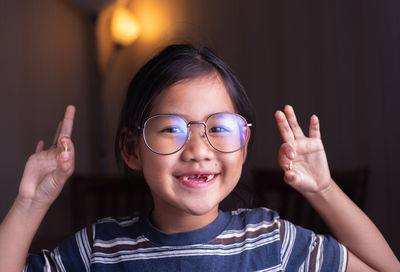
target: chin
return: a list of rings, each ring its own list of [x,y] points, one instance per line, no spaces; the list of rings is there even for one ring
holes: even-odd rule
[[[203,216],[207,215],[214,210],[212,209],[204,209],[200,210],[198,209],[192,210],[192,209],[188,211],[189,214],[195,216]]]
[[[209,214],[215,211],[216,209],[217,211],[219,206],[218,202],[217,204],[210,205],[208,201],[206,203],[208,204],[204,205],[205,201],[199,201],[202,202],[197,204],[195,203],[190,203],[190,205],[186,206],[186,209],[188,213],[194,216],[204,216]]]

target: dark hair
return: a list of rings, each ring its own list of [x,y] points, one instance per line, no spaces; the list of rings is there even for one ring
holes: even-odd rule
[[[130,83],[121,113],[115,141],[115,154],[119,168],[123,167],[126,175],[132,172],[125,164],[121,156],[121,146],[126,145],[127,133],[121,136],[121,132],[126,129],[131,132],[134,136],[138,136],[139,128],[149,116],[153,102],[157,95],[168,87],[181,80],[194,78],[210,74],[215,72],[219,74],[224,83],[232,101],[236,112],[244,117],[250,123],[254,123],[254,112],[250,101],[240,82],[229,67],[209,49],[205,47],[199,47],[187,44],[170,45],[149,61],[138,71]]]

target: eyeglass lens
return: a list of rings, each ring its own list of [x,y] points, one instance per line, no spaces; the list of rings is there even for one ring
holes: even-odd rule
[[[143,134],[147,146],[153,151],[160,154],[171,154],[181,149],[185,143],[188,137],[189,129],[188,123],[181,117],[176,115],[157,115],[152,117],[151,117],[145,122]],[[248,133],[247,129],[248,129],[245,119],[239,115],[230,113],[219,113],[210,116],[206,122],[206,135],[208,140],[212,147],[222,152],[232,152],[238,150],[245,144]]]

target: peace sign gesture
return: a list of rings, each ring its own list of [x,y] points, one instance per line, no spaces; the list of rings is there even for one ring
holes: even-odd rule
[[[52,146],[45,150],[43,141],[38,142],[35,153],[31,155],[26,164],[19,190],[19,199],[35,205],[35,207],[48,208],[60,193],[66,181],[72,173],[74,169],[74,147],[70,137],[72,132],[75,110],[75,106],[67,106],[63,121],[59,123],[55,137]]]
[[[277,125],[283,141],[278,153],[278,162],[284,171],[284,180],[296,190],[303,194],[312,193],[319,193],[330,188],[331,180],[329,169],[326,156],[320,135],[319,122],[318,118],[314,115],[310,118],[309,137],[305,136],[297,121],[293,108],[290,106],[286,106],[283,112],[278,110],[275,114]]]

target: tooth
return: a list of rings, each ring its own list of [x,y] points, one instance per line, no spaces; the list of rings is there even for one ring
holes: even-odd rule
[[[214,175],[208,175],[207,178],[206,182],[207,181],[210,181],[213,177],[214,179]]]
[[[181,178],[185,181],[188,181],[188,176],[183,176],[183,178]]]

